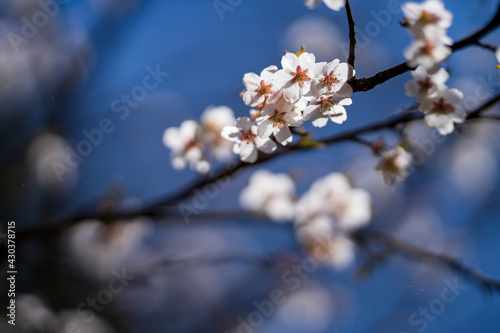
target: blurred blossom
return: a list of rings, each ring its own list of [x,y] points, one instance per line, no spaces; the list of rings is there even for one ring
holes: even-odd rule
[[[400,146],[396,146],[396,147],[383,152],[381,155],[376,169],[382,171],[383,178],[386,184],[393,184],[398,178],[404,180],[408,175],[408,169],[411,165],[412,161],[412,155]]]
[[[113,333],[114,331],[110,325],[106,323],[98,316],[94,316],[90,321],[86,318],[78,315],[76,309],[71,309],[65,310],[56,315],[41,299],[34,295],[21,295],[16,298],[17,312],[16,324],[21,328],[22,332],[30,333],[41,332],[65,332],[96,333]]]
[[[66,150],[67,144],[63,138],[55,134],[49,133],[41,133],[28,148],[27,156],[28,164],[31,168],[36,181],[42,189],[49,191],[68,191],[74,187],[78,178],[78,166],[70,167],[67,165],[68,151]]]
[[[300,199],[297,205],[296,228],[296,237],[301,246],[311,255],[321,260],[325,260],[336,268],[345,268],[354,261],[354,243],[348,238],[350,233],[368,224],[371,218],[371,197],[364,189],[352,188],[347,177],[339,173],[333,173],[325,177],[318,179]]]
[[[296,233],[296,237],[298,241],[307,253],[319,260],[324,264],[333,266],[338,269],[345,269],[355,261],[355,245],[342,230],[337,229],[330,219],[324,216],[318,216],[304,224],[298,226]]]
[[[409,61],[409,66],[415,66],[422,65],[430,73],[434,73],[438,68],[438,64],[446,59],[451,53],[451,48],[446,45],[452,45],[453,41],[447,35],[447,29],[451,26],[453,15],[445,9],[443,2],[440,0],[427,0],[422,3],[407,2],[401,6],[405,17],[407,26],[415,36],[415,41],[405,52],[405,56]]]
[[[297,218],[299,223],[305,223],[314,216],[327,216],[335,220],[339,227],[347,231],[355,230],[368,224],[371,218],[371,198],[368,192],[362,189],[352,188],[350,183],[347,177],[340,173],[333,173],[329,175],[321,178],[314,182],[308,192],[303,195],[299,202]],[[316,205],[317,211],[311,210],[308,202],[316,201],[321,204]]]
[[[402,5],[402,9],[405,16],[410,22],[412,31],[419,36],[419,34],[424,33],[426,28],[435,25],[442,29],[447,29],[451,26],[453,17],[452,13],[446,10],[442,1],[438,0],[427,0],[422,3],[407,2]]]
[[[232,143],[222,137],[221,133],[223,128],[227,126],[235,124],[235,119],[233,110],[226,106],[216,106],[214,107],[208,107],[203,113],[201,117],[201,124],[205,130],[204,137],[204,142],[209,146],[213,156],[217,159],[222,160],[226,160],[231,156],[232,150]]]
[[[90,321],[86,317],[82,317],[75,309],[68,309],[60,312],[59,319],[59,327],[58,332],[67,332],[92,333],[114,333],[115,331],[110,325],[97,315]]]
[[[314,16],[300,19],[292,23],[287,29],[282,40],[282,49],[295,50],[300,49],[302,45],[306,46],[307,50],[315,54],[318,59],[325,60],[330,60],[334,58],[344,58],[344,56],[339,48],[339,43],[341,39],[339,30],[336,25],[327,20]]]
[[[257,170],[250,178],[248,186],[243,189],[240,195],[240,200],[241,206],[254,212],[261,213],[269,216],[272,220],[280,222],[289,221],[294,217],[294,207],[295,185],[292,179],[287,174],[274,174],[266,170]]]
[[[58,319],[56,316],[41,299],[34,295],[23,294],[18,296],[16,299],[17,313],[16,323],[22,328],[22,332],[41,332],[56,331],[58,324]]]
[[[448,164],[446,174],[464,196],[470,199],[477,198],[489,192],[494,184],[496,183],[498,166],[497,160],[491,150],[473,137],[462,137],[459,142],[454,148],[452,153],[451,160]]]
[[[286,302],[278,307],[275,320],[282,324],[283,330],[287,332],[324,332],[328,325],[336,314],[335,302],[327,292],[318,286],[309,284],[290,294]]]
[[[184,169],[188,164],[193,169],[200,173],[205,173],[209,171],[210,165],[204,152],[203,140],[202,135],[202,130],[199,124],[193,120],[186,120],[178,127],[171,127],[165,130],[163,137],[163,142],[166,147],[172,150],[171,156],[172,160],[172,164],[175,169]]]
[[[409,97],[416,97],[418,102],[421,103],[423,100],[443,86],[449,78],[449,73],[443,68],[439,69],[436,73],[432,74],[428,74],[424,66],[420,66],[411,72],[413,80],[406,83],[405,88],[406,95]]]
[[[165,129],[163,137],[163,144],[168,148],[172,150],[171,156],[172,164],[175,169],[183,169],[188,165],[199,173],[207,173],[210,169],[210,159],[226,160],[230,157],[232,144],[221,135],[223,128],[234,124],[235,120],[233,110],[226,106],[212,107],[207,108],[201,116],[201,123],[194,120],[186,120],[178,127],[172,127]]]
[[[345,6],[345,0],[304,0],[304,4],[311,9],[315,8],[316,7],[322,2],[324,2],[327,7],[333,10],[338,11]]]
[[[13,113],[21,108],[38,111],[38,100],[45,97],[61,84],[71,84],[81,77],[87,68],[89,57],[89,42],[86,33],[65,21],[62,7],[58,5],[56,14],[52,17],[45,13],[40,6],[39,1],[26,0],[9,2],[9,15],[0,20],[0,70],[3,74],[3,79],[0,85],[0,94],[3,104],[1,117],[12,116],[17,116],[20,112]],[[31,20],[35,13],[42,13],[47,17],[46,24],[39,27],[35,26]]]
[[[77,260],[76,264],[81,267],[90,275],[99,278],[105,278],[110,274],[112,270],[129,263],[132,256],[137,257],[141,255],[141,246],[145,237],[151,232],[151,226],[147,220],[137,219],[134,221],[128,221],[112,223],[107,225],[98,220],[87,220],[77,225],[69,230],[66,245],[71,254]]]

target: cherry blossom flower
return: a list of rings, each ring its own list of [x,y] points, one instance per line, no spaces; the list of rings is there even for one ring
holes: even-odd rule
[[[346,176],[340,173],[333,173],[314,182],[310,189],[300,198],[297,209],[297,223],[301,224],[319,216],[329,217],[334,224],[340,229],[348,232],[365,225],[371,220],[371,198],[368,192],[361,189],[353,188]]]
[[[411,97],[416,97],[418,102],[421,102],[425,98],[430,95],[437,90],[444,87],[446,82],[450,76],[447,71],[443,68],[439,69],[435,74],[428,74],[424,66],[418,66],[415,70],[411,72],[411,76],[413,77],[413,81],[409,81],[405,86],[405,90],[406,96]]]
[[[241,206],[254,212],[265,214],[275,221],[282,222],[291,221],[294,216],[294,207],[295,185],[290,176],[280,173],[274,174],[266,170],[259,170],[251,176],[248,186],[243,189],[240,195],[240,202]]]
[[[273,74],[279,69],[275,65],[265,68],[260,74],[260,76],[254,73],[246,73],[243,78],[243,84],[245,85],[246,89],[243,96],[243,100],[245,104],[254,107],[262,103],[271,95],[275,92],[272,81]]]
[[[296,231],[296,238],[302,248],[315,258],[338,269],[344,269],[354,262],[355,256],[355,244],[343,233],[336,230],[331,222],[325,218],[316,218],[308,223],[298,227]]]
[[[349,98],[345,98],[337,95],[332,95],[328,97],[321,96],[314,100],[307,106],[303,112],[303,117],[304,121],[311,119],[314,127],[324,127],[327,123],[329,119],[335,123],[342,124],[347,118],[346,111],[344,107],[346,105],[351,105],[353,101]]]
[[[385,151],[381,155],[380,159],[375,169],[382,171],[383,178],[386,184],[393,184],[397,178],[404,180],[408,175],[408,169],[412,162],[412,155],[400,146],[396,146],[395,148]]]
[[[184,169],[188,163],[192,169],[204,174],[209,171],[210,165],[206,159],[204,146],[201,139],[202,130],[199,124],[193,120],[187,120],[183,122],[179,128],[173,127],[166,129],[163,136],[163,141],[164,145],[172,150],[171,156],[172,164],[175,169]]]
[[[349,97],[351,96],[353,91],[351,87],[347,82],[349,80],[355,75],[355,71],[352,66],[346,63],[340,63],[340,60],[336,59],[329,63],[323,62],[315,64],[314,68],[314,72],[316,79],[318,82],[312,87],[316,96],[323,94],[332,94],[334,93],[340,96]]]
[[[345,0],[304,0],[305,5],[309,8],[312,9],[318,6],[323,1],[327,7],[333,10],[338,11],[345,6]]]
[[[254,163],[258,157],[258,150],[259,150],[265,153],[270,153],[277,148],[276,144],[268,138],[262,138],[257,135],[257,126],[254,121],[247,117],[241,117],[236,119],[236,124],[233,126],[225,126],[222,131],[221,135],[226,139],[235,143],[233,147],[233,153],[240,155],[241,160],[248,163]]]
[[[441,34],[437,33],[424,39],[416,39],[404,52],[405,57],[409,60],[408,65],[411,67],[415,67],[421,65],[426,69],[428,73],[434,73],[438,68],[438,64],[443,61],[446,60],[451,53],[451,48],[444,44],[452,44],[452,40],[448,37]]]
[[[221,160],[225,160],[229,158],[231,154],[232,144],[221,136],[221,132],[224,127],[234,124],[235,122],[234,112],[228,106],[218,106],[216,107],[208,107],[203,113],[201,117],[201,124],[204,130],[203,137],[203,141],[209,148],[211,155],[217,159]]]
[[[402,9],[405,16],[410,22],[412,26],[412,29],[417,36],[419,36],[419,31],[422,31],[426,26],[433,25],[443,29],[447,29],[451,26],[453,15],[449,11],[445,9],[443,2],[439,0],[428,0],[422,3],[409,2],[402,5]]]
[[[446,135],[452,133],[454,128],[454,123],[462,123],[466,117],[465,111],[458,105],[463,100],[463,93],[457,89],[449,89],[445,87],[438,90],[428,98],[423,100],[420,106],[420,110],[425,113],[424,123],[430,128],[437,128],[441,135]]]
[[[303,122],[301,114],[295,111],[294,105],[289,103],[285,100],[281,100],[276,103],[270,104],[263,108],[261,112],[261,117],[257,119],[258,124],[258,133],[261,138],[269,138],[273,133],[277,141],[284,145],[293,140],[292,134],[288,126],[296,127],[302,125]]]
[[[273,76],[273,85],[278,89],[284,88],[284,95],[288,102],[293,103],[297,102],[304,95],[310,91],[312,82],[314,79],[314,70],[315,58],[314,54],[303,52],[298,56],[293,53],[288,53],[283,56],[281,62],[283,69],[277,71]]]

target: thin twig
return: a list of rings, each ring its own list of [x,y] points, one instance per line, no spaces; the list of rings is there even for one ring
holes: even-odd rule
[[[384,253],[389,254],[397,253],[416,260],[427,260],[442,264],[459,273],[465,278],[469,280],[490,292],[496,291],[500,293],[500,280],[487,276],[472,269],[461,263],[457,260],[444,254],[438,254],[413,244],[411,244],[379,231],[372,229],[365,229],[355,235],[357,241],[358,241],[365,245],[367,241],[374,240],[386,246],[388,251]]]
[[[355,55],[356,43],[355,22],[353,18],[350,2],[351,1],[347,0],[345,5],[348,23],[349,29],[349,39],[350,43],[349,50],[349,54],[347,62],[354,68],[355,66]]]
[[[374,88],[374,87],[406,72],[413,69],[405,62],[380,72],[368,78],[354,79],[350,80],[349,82],[352,87],[354,92],[361,91],[368,91]],[[494,16],[484,27],[472,34],[454,43],[451,47],[452,51],[457,51],[468,46],[474,45],[478,45],[480,39],[500,26],[500,4]]]

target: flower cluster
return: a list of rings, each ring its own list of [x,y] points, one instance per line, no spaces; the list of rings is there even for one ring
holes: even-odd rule
[[[447,35],[447,29],[451,26],[452,20],[452,13],[446,10],[441,0],[427,0],[420,4],[412,2],[406,3],[401,6],[406,19],[406,23],[415,37],[415,41],[405,52],[405,57],[409,60],[408,65],[412,67],[423,65],[427,71],[432,73],[436,71],[439,63],[445,60],[451,53],[451,48],[448,46],[452,44],[451,38]]]
[[[290,128],[301,126],[303,122],[311,119],[314,127],[322,127],[326,125],[329,119],[340,125],[347,118],[344,106],[352,104],[350,97],[353,91],[347,81],[353,77],[355,73],[351,66],[336,59],[328,63],[324,62],[317,62],[314,54],[301,51],[296,54],[287,52],[281,60],[282,70],[275,66],[270,66],[264,69],[259,75],[255,73],[246,73],[242,79],[246,89],[242,92],[242,97],[245,104],[253,108],[250,112],[250,117],[242,117],[237,119],[235,125],[225,127],[222,132],[222,136],[231,141],[235,142],[233,152],[240,155],[241,160],[251,163],[256,162],[258,155],[257,150],[267,153],[274,151],[277,147],[275,142],[285,145],[293,141],[293,136]]]
[[[189,120],[184,121],[179,127],[171,127],[165,130],[163,137],[163,142],[166,147],[172,150],[171,156],[172,164],[175,169],[183,169],[189,164],[192,169],[200,173],[207,173],[210,169],[210,159],[227,160],[231,154],[231,144],[221,136],[221,131],[226,125],[233,124],[235,120],[234,113],[229,107],[223,106],[218,107],[208,107],[201,116],[201,121]]]
[[[447,30],[452,24],[452,14],[446,10],[441,0],[427,0],[421,4],[411,2],[405,3],[402,7],[408,25],[415,37],[415,42],[406,50],[405,55],[409,61],[408,65],[412,67],[418,66],[412,73],[413,81],[406,84],[405,88],[407,97],[416,97],[420,109],[425,115],[424,121],[429,128],[436,128],[442,136],[453,132],[455,123],[462,123],[465,119],[466,113],[459,105],[463,98],[463,94],[458,89],[449,89],[445,84],[449,76],[447,71],[439,67],[439,63],[446,59],[450,54],[452,41],[447,35]]]
[[[367,225],[371,218],[371,197],[365,190],[353,188],[345,175],[338,173],[333,173],[322,178],[313,183],[309,190],[298,199],[295,194],[295,187],[291,178],[285,174],[274,174],[265,170],[259,170],[250,177],[249,185],[241,192],[240,201],[242,206],[254,212],[265,215],[275,221],[281,222],[294,220],[297,239],[301,245],[309,254],[338,268],[344,267],[354,260],[354,245],[348,236],[354,231]]]
[[[429,74],[423,66],[418,66],[412,73],[413,80],[404,85],[407,97],[416,97],[420,110],[425,114],[424,121],[429,128],[436,128],[442,136],[453,132],[455,123],[462,123],[466,117],[466,113],[459,105],[463,98],[462,92],[457,89],[451,89],[445,84],[449,76],[447,71],[442,68],[433,74]]]
[[[327,7],[333,10],[338,11],[345,6],[346,1],[344,0],[304,0],[305,5],[309,8],[312,9],[320,5],[321,2],[324,2]]]

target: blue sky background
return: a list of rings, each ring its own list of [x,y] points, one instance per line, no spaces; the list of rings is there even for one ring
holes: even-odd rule
[[[97,128],[102,118],[109,118],[116,127],[80,164],[77,184],[48,209],[44,194],[34,189],[20,189],[24,181],[17,183],[24,199],[17,204],[31,209],[11,209],[12,218],[32,225],[44,213],[69,215],[101,198],[111,189],[118,187],[137,205],[144,206],[183,187],[197,176],[189,170],[177,171],[171,167],[168,151],[161,142],[163,131],[188,119],[197,119],[208,105],[228,105],[239,116],[247,115],[248,109],[238,95],[243,88],[242,77],[247,72],[259,72],[268,65],[279,65],[284,50],[297,51],[302,43],[322,61],[347,60],[341,46],[348,42],[345,9],[335,13],[323,5],[314,10],[307,9],[300,0],[243,1],[220,18],[211,0],[155,0],[133,3],[129,9],[117,11],[105,19],[86,2],[74,0],[63,8],[71,23],[86,32],[92,40],[92,62],[81,85],[68,100],[56,124],[73,147],[85,138],[81,131]],[[494,146],[498,125],[485,130],[463,131],[462,136],[453,134],[425,160],[426,170],[415,170],[406,182],[385,189],[373,169],[377,161],[366,148],[348,142],[320,150],[291,154],[261,166],[249,168],[237,174],[212,202],[206,210],[238,208],[238,194],[252,172],[261,167],[294,175],[300,193],[305,191],[314,180],[333,171],[347,172],[358,186],[366,187],[374,197],[374,226],[430,249],[446,253],[476,269],[500,278],[498,186],[499,148]],[[408,260],[396,255],[385,262],[366,278],[355,277],[355,268],[343,273],[321,268],[314,273],[313,287],[335,299],[330,320],[324,325],[316,324],[321,320],[307,314],[308,303],[284,316],[273,316],[257,332],[418,332],[408,322],[408,316],[438,297],[448,282],[456,278],[468,288],[431,323],[425,332],[499,332],[500,296],[487,294],[460,276],[439,266]],[[173,237],[195,247],[197,240],[190,232],[215,234],[228,248],[265,252],[282,249],[297,253],[291,227],[266,223],[251,223],[254,219],[242,218],[219,222],[203,221],[187,226],[167,221],[152,240],[165,253],[183,254],[171,244]],[[391,15],[386,28],[380,25],[373,14],[388,9],[386,0],[363,1],[352,0],[352,8],[361,45],[363,33],[370,38],[366,47],[358,50],[356,61],[357,77],[366,77],[404,61],[403,52],[412,40],[410,34],[398,24],[403,14]],[[348,120],[340,126],[331,123],[322,129],[306,126],[318,137],[339,133],[396,113],[415,101],[404,96],[404,84],[411,79],[408,72],[368,92],[353,94],[353,105],[347,108]],[[486,76],[494,74],[496,61],[492,53],[478,48],[468,48],[455,53],[444,66],[450,70],[449,86],[461,88],[471,104],[482,102],[473,92]],[[458,40],[485,24],[498,5],[497,1],[445,1],[445,5],[454,15],[454,23],[448,31],[452,39]],[[171,74],[123,121],[111,109],[111,102],[142,82],[147,66],[157,67]],[[471,173],[457,174],[452,164],[470,149],[476,151],[477,141],[492,139],[485,155],[493,171],[482,168],[484,160],[478,159],[470,163]],[[150,318],[140,313],[141,303],[129,310],[134,322],[148,332],[157,332],[163,311],[157,307]],[[231,303],[252,310],[252,299],[266,299],[265,285],[259,291],[250,283],[236,294]],[[456,178],[482,179],[475,171],[493,174],[473,190]],[[416,125],[410,129],[418,138],[430,137],[432,132]],[[494,33],[485,40],[495,45],[500,45],[500,33]],[[265,272],[253,272],[255,285],[266,279]],[[33,133],[43,125],[43,120],[31,119]],[[175,307],[167,293],[163,310]],[[187,323],[181,323],[174,331],[189,331]],[[391,132],[386,132],[389,142],[395,138]],[[242,270],[229,266],[223,272]],[[379,27],[380,33],[369,30],[373,26]]]

